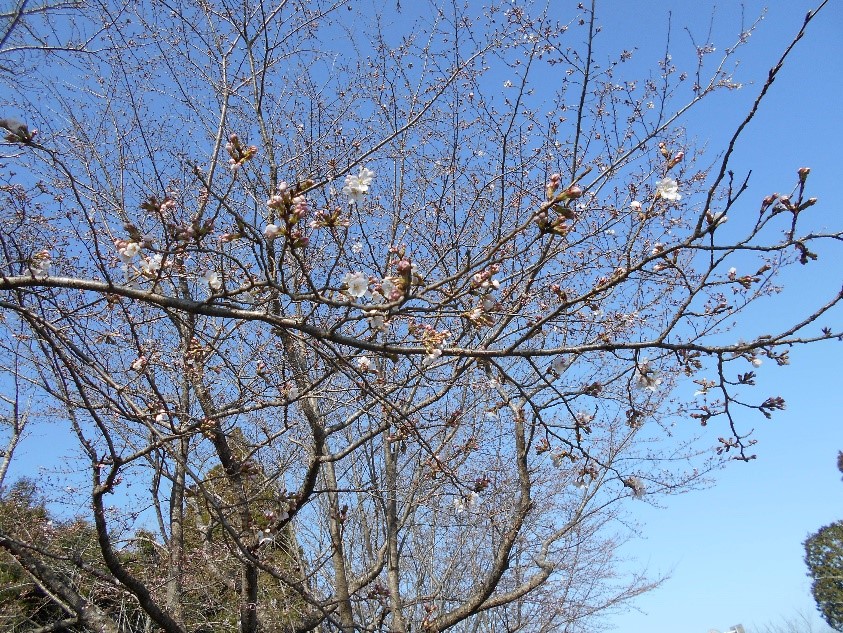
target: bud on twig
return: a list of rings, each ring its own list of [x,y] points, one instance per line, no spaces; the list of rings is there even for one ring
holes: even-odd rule
[[[682,161],[684,157],[684,152],[680,151],[675,154],[673,158],[668,161],[667,168],[668,170],[672,168]]]
[[[798,175],[800,183],[804,184],[810,172],[810,168],[806,167],[801,167],[803,168],[798,169]]]

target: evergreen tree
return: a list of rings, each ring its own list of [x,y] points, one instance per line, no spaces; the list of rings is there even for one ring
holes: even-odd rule
[[[843,631],[843,521],[837,521],[822,528],[808,538],[804,544],[806,552],[805,560],[809,570],[809,574],[813,579],[811,590],[818,607],[827,623],[837,631]],[[838,467],[843,473],[843,451],[838,455]]]

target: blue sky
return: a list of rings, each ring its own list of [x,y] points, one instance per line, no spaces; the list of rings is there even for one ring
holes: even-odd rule
[[[631,568],[671,575],[661,588],[640,598],[634,605],[640,610],[614,616],[608,622],[626,633],[723,630],[742,622],[750,633],[758,626],[795,616],[799,610],[812,616],[820,629],[802,559],[802,541],[812,531],[843,516],[843,483],[835,466],[837,451],[843,448],[843,380],[840,373],[840,344],[828,344],[794,352],[790,367],[760,369],[761,388],[785,398],[789,407],[770,421],[747,414],[745,424],[756,429],[758,459],[749,463],[733,463],[717,474],[714,487],[663,500],[661,508],[629,508],[640,524],[642,536],[623,548]],[[733,166],[737,174],[753,169],[749,201],[791,185],[797,167],[811,166],[810,191],[820,199],[815,221],[817,227],[838,223],[840,215],[840,151],[843,141],[839,112],[840,84],[843,73],[843,3],[831,2],[810,26],[742,142]],[[812,3],[803,1],[775,2],[666,2],[661,1],[603,2],[604,41],[614,38],[625,47],[638,46],[637,64],[654,66],[664,48],[668,11],[672,11],[673,37],[671,52],[676,58],[689,50],[689,39],[682,29],[688,24],[703,40],[715,3],[715,44],[728,44],[743,15],[748,24],[767,7],[767,14],[741,53],[736,78],[745,84],[743,90],[715,99],[684,122],[691,136],[708,141],[712,154],[720,152],[725,140],[742,118],[771,66],[797,31]],[[822,257],[808,276],[788,285],[775,310],[782,314],[822,300],[817,288],[839,288],[841,263]],[[780,315],[758,311],[755,324]]]

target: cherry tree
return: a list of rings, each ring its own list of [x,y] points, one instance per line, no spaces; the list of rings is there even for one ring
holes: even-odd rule
[[[697,65],[683,72],[666,53],[656,73],[640,81],[622,78],[629,50],[604,63],[595,2],[564,15],[539,5],[427,3],[382,11],[372,2],[158,1],[86,4],[72,14],[74,26],[91,35],[83,50],[47,58],[20,83],[2,78],[9,90],[0,168],[3,419],[6,438],[0,481],[16,468],[16,448],[31,425],[47,425],[69,455],[37,483],[44,502],[7,485],[0,493],[0,549],[65,625],[94,631],[580,630],[593,616],[653,587],[646,578],[616,577],[619,518],[629,502],[684,490],[725,458],[752,459],[748,418],[784,409],[784,399],[754,392],[758,365],[787,365],[790,347],[840,337],[824,323],[840,299],[839,289],[777,331],[755,331],[741,318],[752,305],[777,301],[779,274],[791,266],[811,274],[817,243],[839,244],[841,232],[816,230],[808,167],[794,166],[793,181],[761,200],[746,199],[748,180],[729,169],[734,149],[813,13],[771,71],[746,117],[711,170],[681,127],[681,116],[716,93],[740,88],[730,69],[748,34],[739,30],[721,55],[712,44],[696,47]],[[73,539],[45,507],[80,513]],[[677,384],[694,384],[694,398],[672,396]],[[3,65],[14,67],[17,51],[0,49]]]

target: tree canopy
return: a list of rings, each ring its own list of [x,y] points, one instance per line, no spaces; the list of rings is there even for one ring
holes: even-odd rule
[[[843,521],[837,521],[829,525],[823,527],[807,538],[804,544],[806,553],[805,560],[808,570],[808,574],[812,579],[811,592],[823,617],[832,628],[838,631],[843,630]],[[839,452],[837,462],[838,470],[843,471],[843,452]]]
[[[28,493],[0,488],[2,572],[31,588],[32,599],[8,617],[17,626],[102,631],[509,631],[590,630],[595,616],[654,586],[646,577],[619,577],[614,561],[625,503],[685,490],[725,458],[752,460],[754,439],[743,415],[765,418],[786,407],[782,396],[755,393],[759,365],[787,365],[791,347],[843,337],[826,322],[839,306],[840,288],[775,329],[746,319],[751,307],[778,304],[782,271],[795,268],[810,276],[820,245],[839,246],[842,236],[809,192],[810,168],[794,164],[792,181],[759,200],[746,199],[749,176],[731,171],[732,153],[787,57],[816,14],[808,15],[716,163],[688,139],[680,117],[718,93],[742,88],[730,69],[749,34],[741,27],[725,47],[695,46],[696,67],[678,69],[669,55],[645,78],[622,77],[630,50],[597,56],[599,20],[594,1],[564,17],[541,4],[420,2],[396,12],[369,1],[155,0],[57,3],[37,11],[25,2],[1,17],[0,78],[8,96],[2,107],[0,158],[0,397],[5,438],[0,484],[15,465],[18,446],[35,426],[48,427],[65,454]]]

